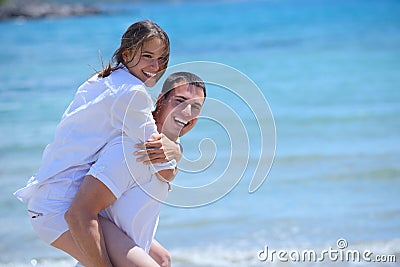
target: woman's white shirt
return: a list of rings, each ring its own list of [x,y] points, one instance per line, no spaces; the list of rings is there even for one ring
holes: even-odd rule
[[[158,132],[152,115],[153,101],[140,80],[134,77],[125,67],[114,71],[107,78],[98,78],[96,74],[79,87],[74,99],[63,115],[61,121],[56,129],[54,141],[47,145],[43,153],[41,166],[37,174],[30,178],[26,187],[19,190],[14,194],[22,201],[27,202],[32,194],[34,188],[61,173],[72,168],[82,169],[82,167],[97,161],[99,151],[112,139],[123,134],[130,138],[143,142],[149,139],[151,135]],[[153,173],[166,169],[172,169],[176,167],[176,161],[172,160],[166,163],[154,164],[151,169]]]

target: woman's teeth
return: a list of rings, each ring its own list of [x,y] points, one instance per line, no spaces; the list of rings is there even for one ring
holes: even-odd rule
[[[144,71],[143,72],[146,76],[151,78],[155,76],[156,76],[157,73],[153,73]]]

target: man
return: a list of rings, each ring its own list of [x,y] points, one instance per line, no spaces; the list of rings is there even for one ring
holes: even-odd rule
[[[123,137],[107,145],[96,163],[101,167],[92,166],[92,170],[84,179],[65,217],[70,230],[64,234],[61,242],[54,242],[52,245],[67,252],[86,266],[170,266],[170,259],[168,253],[161,245],[152,239],[157,225],[161,202],[166,198],[170,181],[175,177],[177,169],[167,169],[154,173],[150,168],[136,162],[132,155],[135,151],[131,149],[134,145],[134,141]],[[157,106],[153,114],[158,130],[171,140],[175,141],[193,128],[197,121],[206,95],[204,83],[196,75],[185,72],[179,72],[171,75],[167,78],[157,102]],[[154,148],[149,155],[150,160],[159,162],[162,149]]]

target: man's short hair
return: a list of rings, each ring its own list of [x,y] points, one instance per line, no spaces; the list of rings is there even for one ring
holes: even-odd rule
[[[188,72],[177,72],[170,74],[166,79],[163,85],[161,93],[164,98],[167,98],[171,90],[175,89],[176,85],[176,83],[183,81],[187,84],[195,86],[203,89],[204,97],[205,99],[206,95],[206,88],[204,83],[202,79],[198,76],[192,73]]]

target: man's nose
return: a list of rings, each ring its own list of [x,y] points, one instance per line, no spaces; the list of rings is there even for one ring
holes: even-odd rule
[[[191,104],[187,104],[186,106],[182,111],[182,113],[186,116],[191,116]]]

